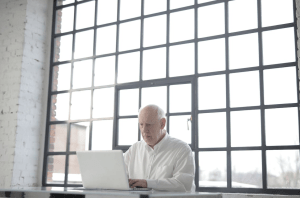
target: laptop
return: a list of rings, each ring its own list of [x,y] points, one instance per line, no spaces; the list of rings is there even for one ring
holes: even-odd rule
[[[111,150],[109,151],[77,151],[77,155],[79,163],[80,170],[82,178],[83,186],[81,189],[91,189],[120,190],[124,190],[128,191],[132,190],[137,191],[147,191],[153,189],[147,188],[130,188],[129,185],[128,178],[123,157],[123,152],[120,150]],[[75,189],[79,189],[81,188],[77,188]]]

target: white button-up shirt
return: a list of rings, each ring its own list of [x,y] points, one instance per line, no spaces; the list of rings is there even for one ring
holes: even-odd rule
[[[157,144],[155,145],[153,150],[145,141],[140,141],[132,145],[124,155],[124,159],[128,173],[129,179],[146,179],[148,188],[152,188],[155,190],[180,191],[185,192],[194,192],[195,190],[194,178],[195,174],[195,167],[192,152],[188,144],[170,136],[166,133],[165,137]]]

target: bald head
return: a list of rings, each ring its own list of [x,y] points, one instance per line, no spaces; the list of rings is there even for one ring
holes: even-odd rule
[[[163,109],[156,105],[152,104],[151,104],[140,108],[139,111],[139,115],[140,117],[140,113],[145,109],[147,111],[156,112],[156,116],[158,120],[162,120],[160,119],[165,118],[165,113]]]

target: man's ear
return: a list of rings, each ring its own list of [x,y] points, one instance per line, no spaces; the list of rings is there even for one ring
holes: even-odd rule
[[[162,118],[160,123],[161,125],[160,129],[164,129],[164,128],[166,124],[166,118]]]

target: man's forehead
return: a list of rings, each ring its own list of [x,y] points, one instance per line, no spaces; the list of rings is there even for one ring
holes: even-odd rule
[[[140,111],[139,120],[142,121],[152,121],[150,122],[158,121],[157,116],[158,116],[157,114],[157,110],[150,108],[144,108],[146,109],[142,109],[141,113]]]

